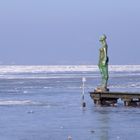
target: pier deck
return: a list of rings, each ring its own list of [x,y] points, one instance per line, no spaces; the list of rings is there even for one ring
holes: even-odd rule
[[[139,106],[140,104],[140,93],[123,92],[97,92],[93,91],[95,92],[90,92],[90,95],[96,105],[103,105],[114,106],[117,102],[118,99],[121,99],[124,103],[125,106]]]

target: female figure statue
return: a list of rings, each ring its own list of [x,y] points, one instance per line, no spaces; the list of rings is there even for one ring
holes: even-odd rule
[[[99,55],[99,59],[98,66],[101,74],[102,80],[101,86],[97,89],[100,89],[102,91],[108,91],[107,87],[108,77],[109,79],[108,72],[108,65],[109,59],[107,54],[108,52],[108,46],[106,42],[106,36],[104,35],[102,35],[99,41],[100,41],[102,46],[99,50],[100,51]]]

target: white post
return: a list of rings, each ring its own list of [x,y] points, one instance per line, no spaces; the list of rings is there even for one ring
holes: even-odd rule
[[[84,99],[85,87],[86,78],[84,76],[82,79],[82,106],[85,107],[86,106],[86,102],[85,104]]]

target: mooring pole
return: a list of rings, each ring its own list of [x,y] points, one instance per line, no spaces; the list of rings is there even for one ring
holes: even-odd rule
[[[84,76],[82,79],[82,107],[86,107],[86,104],[84,100],[85,89],[85,85],[86,79]]]

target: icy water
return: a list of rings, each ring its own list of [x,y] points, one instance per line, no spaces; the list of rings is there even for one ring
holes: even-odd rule
[[[74,140],[125,140],[140,139],[140,107],[124,107],[122,102],[120,100],[117,107],[105,107],[95,106],[89,95],[89,91],[93,91],[96,86],[100,83],[100,75],[97,66],[0,66],[0,140],[67,140],[69,135]],[[130,91],[134,92],[136,91],[140,92],[140,66],[110,66],[110,74],[109,87],[111,91]],[[86,108],[81,108],[82,97],[81,90],[82,82],[82,77],[86,77],[85,88],[85,96]]]

